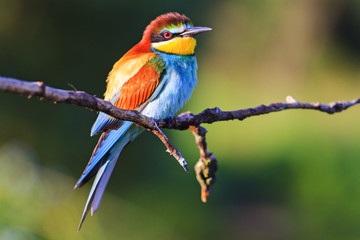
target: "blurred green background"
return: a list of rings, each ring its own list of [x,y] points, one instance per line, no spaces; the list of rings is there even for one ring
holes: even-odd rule
[[[71,189],[84,168],[98,137],[89,138],[89,132],[97,113],[82,108],[22,97],[0,92],[0,239],[249,239],[253,240],[282,239],[360,239],[360,108],[354,107],[334,116],[314,111],[292,110],[236,121],[204,125],[208,130],[208,146],[218,159],[220,165],[213,193],[206,205],[200,202],[200,189],[193,170],[187,175],[166,150],[159,140],[150,133],[145,133],[125,149],[118,163],[106,192],[101,208],[93,217],[88,217],[81,231],[76,231],[91,183],[76,192]],[[350,100],[360,96],[360,2],[356,0],[285,0],[161,1],[30,0],[0,0],[0,75],[31,81],[43,81],[50,86],[65,89],[75,88],[99,96],[105,91],[105,79],[113,64],[129,49],[139,41],[147,24],[158,15],[170,11],[176,11],[187,14],[196,25],[212,27],[213,31],[199,36],[197,49],[199,82],[191,100],[183,109],[197,113],[208,107],[219,107],[225,111],[284,101],[288,94],[300,101],[321,101]],[[199,154],[190,131],[166,130],[168,136],[192,166],[196,163]]]

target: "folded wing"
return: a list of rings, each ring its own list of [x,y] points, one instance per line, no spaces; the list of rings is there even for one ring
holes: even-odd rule
[[[137,84],[137,82],[133,79],[137,79],[139,77],[135,77],[139,72],[143,72],[142,68],[147,65],[152,58],[156,57],[156,54],[152,52],[140,52],[136,50],[131,50],[121,58],[118,62],[114,64],[113,68],[109,75],[107,79],[107,88],[104,99],[111,102],[115,106],[123,92],[123,86],[126,85]],[[104,113],[100,112],[97,119],[94,123],[91,130],[91,136],[104,131],[108,129],[117,129],[122,125],[121,121],[115,119],[108,115]],[[130,97],[129,96],[121,96],[122,99]],[[119,108],[127,109],[125,105]],[[131,101],[130,105],[135,105]],[[131,92],[125,91],[129,94]],[[129,101],[133,100],[131,98]],[[125,88],[128,89],[129,87]]]
[[[103,132],[95,148],[88,164],[74,188],[80,187],[90,180],[96,173],[96,176],[85,207],[80,223],[79,230],[87,214],[91,210],[92,214],[99,208],[105,189],[118,158],[123,148],[141,132],[141,129],[132,127],[132,122],[125,121],[121,122],[101,112],[92,129],[92,133]],[[143,65],[134,76],[130,77],[127,81],[123,83],[117,98],[113,103],[117,107],[128,110],[137,110],[141,111],[148,102],[156,98],[164,84],[162,76],[164,72],[164,63],[159,55],[155,55],[145,63]]]

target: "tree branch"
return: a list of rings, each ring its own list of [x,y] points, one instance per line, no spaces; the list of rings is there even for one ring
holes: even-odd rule
[[[62,103],[75,105],[106,113],[107,114],[116,118],[133,122],[147,129],[156,130],[156,122],[152,119],[141,114],[137,111],[127,110],[123,110],[115,107],[109,102],[98,98],[81,91],[73,91],[58,89],[47,86],[42,82],[31,82],[23,81],[11,78],[0,77],[0,91],[24,95],[31,97],[35,96],[44,99],[57,103]]]
[[[207,199],[211,193],[212,190],[211,187],[215,182],[216,178],[215,173],[218,168],[217,160],[213,154],[208,150],[207,146],[206,137],[207,130],[201,126],[190,126],[190,130],[192,131],[195,138],[195,142],[199,149],[200,153],[200,157],[198,161],[195,166],[196,177],[201,187],[201,198],[202,202],[207,202]]]
[[[103,112],[109,115],[122,120],[131,121],[139,125],[148,130],[157,130],[157,127],[181,130],[185,130],[192,126],[196,126],[205,123],[212,123],[220,121],[236,120],[243,120],[249,117],[261,115],[291,109],[309,109],[316,110],[330,114],[340,112],[348,108],[360,103],[360,98],[349,101],[340,101],[327,104],[322,104],[318,102],[312,103],[305,103],[297,101],[290,96],[286,97],[287,103],[275,103],[268,105],[261,105],[256,107],[232,111],[222,111],[217,107],[205,110],[198,114],[184,114],[180,116],[175,116],[169,119],[163,120],[155,120],[149,117],[143,115],[137,111],[133,110],[125,110],[114,107],[111,103],[102,99],[93,96],[81,91],[72,91],[53,88],[47,86],[41,82],[28,82],[0,76],[0,91],[24,95],[30,97],[34,96],[51,101],[55,103],[62,103],[75,105]]]
[[[119,109],[115,107],[109,102],[90,95],[81,91],[73,91],[57,89],[46,86],[43,82],[28,82],[15,79],[2,77],[0,75],[0,91],[24,95],[30,97],[34,96],[51,101],[55,103],[60,103],[71,104],[87,108],[98,111],[101,111],[116,118],[123,120],[131,121],[154,133],[164,144],[167,148],[167,150],[179,163],[187,172],[188,170],[187,163],[180,153],[172,144],[159,128],[156,121],[149,117],[143,115],[136,111]]]
[[[322,104],[318,102],[312,103],[305,103],[297,101],[289,95],[286,99],[287,103],[275,103],[268,105],[260,105],[256,107],[232,111],[222,111],[217,107],[209,109],[206,109],[202,112],[196,115],[192,114],[188,114],[174,117],[169,120],[157,121],[159,127],[170,128],[174,129],[183,130],[187,129],[190,125],[196,126],[204,123],[208,123],[208,124],[220,121],[237,120],[243,120],[253,116],[257,116],[274,112],[277,112],[289,109],[307,109],[316,110],[330,114],[332,114],[340,112],[360,103],[360,98],[349,101],[344,101],[332,102],[328,104]]]
[[[286,99],[286,103],[275,103],[268,105],[261,105],[256,107],[232,111],[222,111],[218,108],[207,109],[198,114],[187,113],[164,120],[155,120],[149,117],[143,115],[137,111],[127,110],[123,110],[115,107],[109,102],[90,95],[81,91],[73,91],[58,89],[46,86],[43,82],[29,82],[0,76],[0,91],[5,92],[24,95],[30,97],[34,96],[57,103],[71,104],[103,112],[109,115],[122,120],[131,121],[147,130],[152,132],[163,142],[166,147],[168,152],[173,155],[183,168],[188,171],[188,168],[185,160],[177,149],[171,143],[159,127],[181,130],[191,129],[195,135],[197,144],[200,149],[200,162],[205,163],[201,159],[214,159],[212,164],[217,161],[207,150],[205,138],[206,129],[202,128],[199,124],[208,123],[212,123],[220,121],[237,120],[243,120],[249,117],[261,115],[291,109],[311,109],[331,114],[340,112],[348,108],[360,103],[360,98],[350,101],[345,101],[333,102],[328,104],[314,103],[305,103],[297,101],[289,95]],[[211,189],[209,188],[215,179],[215,173],[217,166],[213,165],[213,173],[207,176],[204,175],[204,169],[210,167],[205,164],[196,170],[198,179],[204,190],[202,196],[202,200],[206,201]],[[207,185],[206,181],[210,182]]]
[[[181,154],[172,144],[164,133],[156,126],[157,130],[151,130],[163,143],[166,147],[167,148],[167,152],[169,152],[169,154],[173,156],[184,169],[187,172],[189,172],[189,169],[187,163]]]

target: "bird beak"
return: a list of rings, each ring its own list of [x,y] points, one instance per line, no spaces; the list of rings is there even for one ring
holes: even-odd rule
[[[189,37],[189,36],[191,37],[198,34],[202,32],[211,31],[212,29],[213,28],[205,27],[193,27],[186,29],[184,32],[179,35],[179,36],[184,37]]]

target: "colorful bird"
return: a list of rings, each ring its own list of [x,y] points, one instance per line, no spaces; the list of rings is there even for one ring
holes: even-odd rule
[[[113,67],[107,79],[107,88],[104,99],[111,102],[116,107],[129,110],[136,110],[147,116],[157,119],[164,119],[174,115],[190,97],[197,81],[197,64],[194,52],[196,41],[192,36],[213,29],[206,27],[194,27],[189,18],[184,15],[170,12],[159,16],[146,27],[141,41],[126,53]],[[102,132],[102,134],[93,152],[89,162],[74,188],[80,187],[87,182],[96,174],[79,226],[79,231],[89,210],[91,209],[91,216],[99,208],[105,189],[118,158],[123,148],[144,130],[140,127],[135,125],[131,122],[118,120],[104,113],[100,112],[91,130],[91,136]]]

